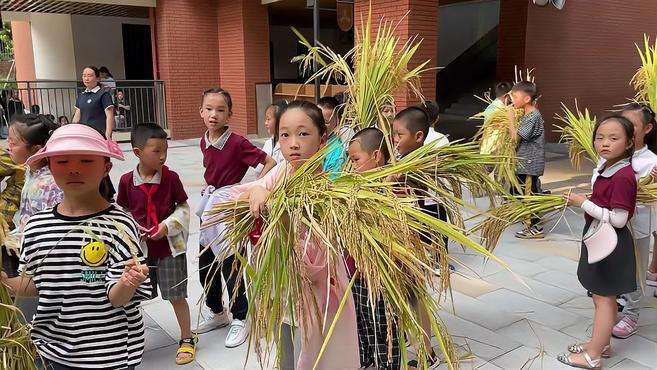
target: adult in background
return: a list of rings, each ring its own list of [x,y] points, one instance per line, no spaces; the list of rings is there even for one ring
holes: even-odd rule
[[[85,89],[77,98],[72,123],[78,123],[87,125],[95,129],[107,138],[111,140],[115,122],[114,105],[109,89],[100,85],[100,71],[94,66],[86,66],[82,72],[82,79]],[[112,203],[116,191],[108,175],[101,181],[100,188],[100,192],[107,201]]]
[[[106,66],[102,66],[99,68],[100,78],[103,85],[103,86],[107,87],[111,89],[116,89],[116,83],[112,75],[109,70]]]
[[[82,72],[82,79],[85,89],[77,98],[75,106],[75,112],[71,123],[80,123],[90,126],[98,131],[107,138],[111,139],[115,121],[114,110],[114,106],[109,89],[103,87],[100,83],[100,71],[94,66],[86,66]]]

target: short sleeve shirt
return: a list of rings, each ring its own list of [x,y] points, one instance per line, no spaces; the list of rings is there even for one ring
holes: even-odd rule
[[[519,141],[517,151],[517,158],[516,173],[534,176],[539,176],[543,175],[545,166],[545,142],[544,121],[539,111],[536,109],[520,118],[520,124],[518,130]]]
[[[106,132],[106,117],[105,110],[109,107],[113,106],[113,101],[109,89],[98,86],[91,90],[86,90],[79,95],[74,106],[80,110],[80,123],[85,124],[92,127],[98,131],[104,136]]]
[[[593,185],[593,192],[590,201],[600,207],[608,209],[622,209],[629,212],[628,219],[632,217],[635,209],[637,193],[637,183],[633,168],[627,160],[622,160],[603,170],[596,179]],[[591,217],[586,215],[588,220]]]
[[[178,174],[164,166],[158,177],[151,183],[144,183],[139,179],[139,175],[137,171],[132,171],[123,175],[120,180],[117,198],[117,204],[130,212],[139,225],[146,228],[150,228],[156,225],[149,225],[147,219],[147,206],[148,202],[146,193],[140,189],[141,184],[148,189],[153,186],[158,186],[153,194],[152,199],[157,215],[158,222],[161,222],[173,214],[177,206],[187,201],[188,198]],[[163,238],[159,240],[147,240],[147,244],[149,253],[149,257],[160,259],[172,255],[167,238]]]
[[[255,168],[259,165],[265,163],[267,156],[265,152],[255,146],[248,140],[242,136],[228,130],[214,143],[209,143],[207,132],[201,140],[200,146],[203,156],[203,164],[205,168],[204,178],[207,184],[217,188],[236,184],[240,182],[246,173],[249,167]]]
[[[323,163],[323,168],[325,172],[329,174],[329,179],[333,180],[338,177],[342,169],[346,159],[345,156],[345,147],[342,141],[339,136],[333,133],[329,137],[326,145],[327,147],[327,153]]]
[[[111,205],[105,210],[92,215],[73,217],[62,215],[54,208],[36,213],[28,222],[25,228],[20,260],[20,270],[33,279],[38,295],[38,305],[32,324],[31,337],[40,355],[46,359],[72,368],[91,369],[122,369],[140,364],[144,349],[144,328],[139,306],[139,300],[150,298],[152,288],[148,277],[137,289],[131,301],[120,307],[114,307],[109,300],[109,292],[119,280],[128,261],[133,259],[133,252],[141,263],[146,263],[139,245],[137,225],[129,214]]]

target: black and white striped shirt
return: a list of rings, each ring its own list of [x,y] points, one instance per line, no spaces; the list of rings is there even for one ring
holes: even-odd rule
[[[48,360],[71,367],[90,369],[121,369],[139,364],[144,350],[144,328],[138,302],[150,296],[150,281],[146,280],[138,289],[132,301],[123,307],[114,308],[108,298],[109,291],[118,281],[124,269],[125,262],[132,258],[131,247],[139,249],[139,242],[137,225],[130,215],[112,205],[108,209],[93,215],[78,217],[70,217],[59,214],[55,208],[37,213],[31,217],[25,228],[21,259],[21,270],[33,277],[38,293],[38,307],[33,321],[32,338],[40,354]],[[143,255],[138,251],[139,260],[143,260]]]

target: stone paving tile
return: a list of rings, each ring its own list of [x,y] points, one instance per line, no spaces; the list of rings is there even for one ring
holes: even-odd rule
[[[617,356],[627,358],[648,367],[652,369],[657,369],[657,343],[638,335],[636,335],[624,340],[613,340],[612,345]]]
[[[574,298],[575,294],[571,292],[533,279],[529,277],[518,277],[507,271],[500,272],[486,277],[487,281],[504,287],[527,296],[534,298],[552,305],[558,305],[568,301]]]
[[[554,357],[559,354],[564,352],[569,345],[578,342],[577,339],[563,333],[530,320],[521,320],[507,327],[497,330],[496,333],[513,340],[521,343],[525,346],[541,350]]]
[[[444,301],[439,301],[444,311],[448,312],[468,321],[493,331],[511,324],[522,319],[521,315],[506,311],[499,306],[493,307],[469,296],[454,291],[451,298],[447,296]]]
[[[610,367],[614,369],[625,370],[654,370],[654,368],[648,367],[646,366],[629,359],[624,359],[624,360],[613,366]]]
[[[586,296],[587,291],[582,286],[576,276],[576,270],[571,273],[553,270],[541,273],[534,276],[535,279],[545,283],[560,287],[564,289],[568,290],[581,296]]]
[[[460,344],[467,343],[466,348],[473,354],[485,360],[489,360],[520,346],[520,344],[485,328],[445,312],[441,312],[440,316],[448,329],[449,333],[454,337],[456,342]]]
[[[501,305],[508,311],[519,315],[557,330],[572,325],[582,318],[581,317],[562,309],[523,295],[507,289],[501,289],[482,296],[478,299],[486,304],[492,305]]]
[[[572,368],[560,363],[553,357],[534,348],[522,346],[499,357],[491,360],[492,363],[504,369],[541,370],[551,370],[572,369]]]
[[[562,329],[560,331],[572,337],[577,338],[581,342],[585,342],[589,341],[592,335],[592,328],[593,320],[586,318],[581,320],[580,320],[575,324]]]
[[[484,280],[473,277],[464,276],[454,272],[450,277],[452,289],[456,291],[474,298],[501,288],[501,286],[491,283],[488,279]]]
[[[577,261],[565,257],[559,256],[548,256],[537,261],[535,263],[543,267],[545,271],[549,270],[551,271],[555,270],[570,273],[577,270]]]
[[[568,311],[588,318],[593,319],[594,313],[594,307],[593,303],[592,298],[586,296],[578,296],[569,301],[562,304],[559,307],[564,309]]]

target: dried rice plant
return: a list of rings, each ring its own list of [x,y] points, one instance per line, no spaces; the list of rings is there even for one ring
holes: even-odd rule
[[[475,141],[479,143],[481,153],[495,156],[499,158],[496,165],[492,166],[492,173],[495,180],[507,188],[512,186],[521,191],[521,184],[518,183],[516,175],[516,164],[517,160],[516,156],[517,140],[513,140],[509,132],[509,117],[506,108],[498,108],[487,119],[483,111],[471,117],[471,119],[482,119],[484,121],[475,137]],[[524,112],[520,109],[517,109],[515,119],[514,126],[518,127],[520,118]],[[478,98],[489,104],[494,101],[488,96]]]
[[[636,92],[634,100],[639,103],[643,103],[648,105],[655,111],[657,108],[657,40],[655,40],[655,44],[651,46],[649,36],[644,35],[643,49],[637,44],[635,44],[641,60],[641,65],[631,79],[630,84]]]
[[[485,242],[487,249],[492,252],[496,246],[504,230],[511,224],[529,219],[533,217],[538,218],[542,218],[553,213],[563,212],[567,205],[565,199],[559,195],[529,195],[527,196],[513,196],[507,197],[507,202],[498,207],[491,209],[488,213],[488,217],[470,230],[472,233],[481,232],[481,237]]]
[[[569,147],[569,155],[571,163],[576,170],[580,170],[582,159],[586,158],[591,161],[597,166],[599,158],[594,146],[593,141],[594,128],[596,123],[596,117],[591,115],[586,108],[582,114],[577,105],[577,100],[575,100],[575,107],[573,112],[565,104],[561,103],[563,112],[563,116],[558,114],[554,117],[563,122],[565,126],[556,126],[558,132],[561,132],[560,142],[567,143]]]
[[[249,281],[247,289],[251,304],[249,313],[253,332],[251,340],[262,363],[268,363],[274,343],[280,343],[280,329],[284,318],[313,317],[324,323],[327,334],[325,345],[339,316],[332,322],[325,322],[324,305],[304,299],[311,288],[307,279],[303,277],[305,242],[311,240],[323,248],[331,276],[335,276],[335,264],[340,263],[345,252],[354,258],[362,278],[370,288],[371,300],[381,296],[385,302],[387,315],[398,327],[401,348],[406,348],[405,337],[418,339],[431,334],[423,331],[412,301],[429,313],[432,328],[449,368],[458,367],[458,361],[453,344],[438,316],[438,305],[431,295],[433,289],[444,292],[449,288],[449,271],[442,237],[446,236],[467,248],[499,261],[482,246],[468,238],[464,229],[426,214],[417,205],[422,196],[414,193],[398,196],[404,190],[388,180],[391,176],[405,176],[408,181],[425,185],[428,191],[440,193],[446,190],[436,185],[436,177],[459,179],[466,175],[462,171],[479,171],[480,186],[497,186],[482,170],[484,164],[494,162],[479,154],[473,143],[439,148],[429,145],[405,157],[395,164],[361,174],[343,173],[332,182],[318,172],[321,168],[321,154],[316,155],[295,172],[287,176],[270,194],[262,234],[247,265],[246,256],[238,255],[255,223],[246,202],[238,201],[217,204],[208,214],[213,217],[201,227],[224,221],[230,225],[226,238],[242,261]],[[430,350],[419,340],[417,351],[420,363],[425,363]],[[442,278],[438,287],[434,281],[436,265],[440,270]],[[351,292],[347,290],[341,304]],[[469,153],[476,153],[476,157],[468,158]],[[451,199],[456,205],[462,200]],[[427,237],[424,242],[419,235]]]
[[[15,301],[11,296],[7,287],[0,283],[0,368],[10,370],[37,370],[36,362],[37,356],[35,348],[30,338],[29,326],[21,323],[21,318],[25,321],[21,312],[15,305]],[[2,273],[2,257],[0,254],[0,273]],[[0,223],[6,225],[4,218],[0,216]],[[7,235],[3,233],[3,239]]]
[[[298,30],[293,29],[301,44],[308,48],[308,53],[293,58],[291,62],[299,62],[302,69],[306,71],[312,71],[313,60],[317,60],[320,69],[308,77],[307,84],[317,77],[328,83],[333,78],[347,85],[345,105],[342,120],[356,130],[376,124],[384,132],[389,150],[393,154],[393,147],[390,141],[390,125],[380,111],[383,106],[394,105],[394,93],[406,85],[418,99],[423,100],[420,83],[420,75],[427,70],[428,60],[420,63],[414,67],[410,67],[411,62],[421,44],[421,40],[416,35],[403,42],[395,33],[397,27],[406,15],[396,23],[382,19],[379,23],[377,33],[373,36],[371,8],[361,29],[356,30],[354,48],[344,55],[340,55],[325,45],[313,46]]]

